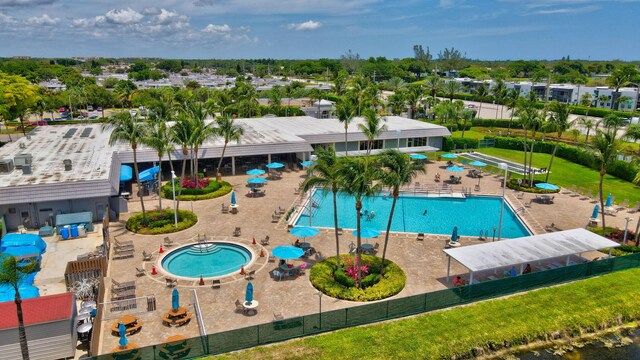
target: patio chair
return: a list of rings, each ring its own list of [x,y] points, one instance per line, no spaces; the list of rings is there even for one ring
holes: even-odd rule
[[[628,211],[630,213],[635,213],[640,211],[640,202],[636,202],[634,206],[629,208]]]
[[[269,245],[269,241],[270,239],[269,235],[266,235],[266,237],[260,240],[260,244],[264,246]]]
[[[278,278],[278,280],[282,280],[282,278],[287,274],[284,272],[280,271],[276,269],[272,271],[272,274],[274,278]]]
[[[166,277],[165,280],[166,286],[169,287],[173,287],[177,286],[178,282],[178,280],[174,278]]]
[[[300,188],[295,188],[294,191],[294,195],[300,195]]]
[[[241,236],[241,229],[240,227],[236,227],[233,233],[233,236],[237,237]]]
[[[622,210],[627,208],[629,204],[629,200],[627,199],[625,199],[620,205],[616,206],[616,210]]]
[[[136,267],[136,276],[141,277],[139,276],[144,276],[145,274],[145,269],[143,268]]]
[[[128,291],[118,292],[113,292],[111,295],[111,302],[118,301],[132,299],[136,297],[135,292],[135,290],[126,290]]]
[[[235,304],[236,308],[235,311],[243,313],[243,314],[247,312],[247,310],[244,306],[240,300],[236,299]]]
[[[153,256],[153,254],[151,253],[147,253],[144,249],[142,254],[143,256],[143,261],[151,261]]]
[[[425,237],[424,233],[418,233],[416,239],[416,240],[421,241],[423,241]]]
[[[281,312],[277,312],[275,311],[273,312],[274,320],[275,321],[284,320],[284,318]]]
[[[272,262],[271,263],[275,262],[276,259],[275,256],[271,255],[269,255],[268,260],[268,262]]]
[[[380,246],[379,243],[375,242],[377,243],[375,244],[372,252],[373,254],[377,253],[377,250],[378,252]]]
[[[224,205],[225,204],[221,204],[221,212],[224,213],[228,213],[229,211],[229,207]]]
[[[254,270],[250,270],[252,271],[247,271],[245,274],[245,278],[246,280],[250,280],[254,279],[255,272],[257,272]]]
[[[276,223],[279,222],[280,218],[280,216],[279,215],[274,213],[273,215],[272,213],[272,223]]]
[[[279,206],[278,207],[278,211],[280,215],[282,215],[286,213],[286,209]]]
[[[165,237],[163,241],[164,246],[168,246],[167,247],[175,245],[174,244],[174,243],[169,237]]]
[[[119,241],[115,236],[114,239],[114,243],[116,247],[124,248],[127,247],[134,247],[133,242],[132,240],[124,241]]]
[[[212,279],[212,284],[211,288],[214,289],[220,289],[221,285],[221,281],[218,279],[214,279],[213,281]]]
[[[135,289],[136,285],[135,286],[135,281],[131,281],[119,282],[113,279],[111,279],[112,283],[112,290],[115,291],[119,291],[131,289]]]
[[[337,231],[338,235],[343,235],[343,228],[338,228]]]

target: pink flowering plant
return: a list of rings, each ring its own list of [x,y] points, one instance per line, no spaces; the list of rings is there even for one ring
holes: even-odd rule
[[[346,261],[345,260],[343,266],[344,270],[348,276],[355,280],[357,279],[357,273],[358,269],[357,268],[353,262],[354,261],[350,259]],[[367,275],[369,272],[369,268],[368,264],[363,263],[360,267],[361,276],[363,277]]]
[[[194,189],[197,188],[204,188],[208,186],[210,182],[210,178],[199,178],[198,177],[197,182],[192,179],[184,178],[181,181],[181,186],[184,188]]]

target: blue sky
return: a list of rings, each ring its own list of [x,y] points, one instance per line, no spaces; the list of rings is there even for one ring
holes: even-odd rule
[[[568,55],[574,58],[640,60],[640,27],[638,21],[640,0],[410,0],[400,1],[362,0],[120,0],[0,0],[0,56],[25,55],[43,57],[96,56],[111,57],[218,58],[338,58],[350,49],[362,57],[383,56],[390,58],[411,57],[413,44],[428,46],[434,54],[447,47],[455,47],[474,59],[556,59]]]

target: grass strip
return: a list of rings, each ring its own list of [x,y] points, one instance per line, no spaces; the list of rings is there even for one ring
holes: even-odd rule
[[[635,298],[640,284],[640,269],[631,269],[551,288],[542,289],[506,298],[493,300],[390,322],[341,330],[322,335],[295,340],[286,343],[260,347],[216,357],[222,359],[324,359],[352,359],[356,358],[377,359],[419,358],[434,359],[457,357],[469,358],[473,348],[501,348],[506,343],[515,346],[538,340],[551,338],[552,334],[576,335],[585,330],[593,331],[633,320],[640,319],[640,309],[631,299]]]

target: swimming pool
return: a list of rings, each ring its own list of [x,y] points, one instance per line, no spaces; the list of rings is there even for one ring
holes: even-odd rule
[[[206,277],[217,277],[233,273],[240,270],[242,266],[247,266],[254,256],[251,251],[243,246],[237,244],[225,242],[208,242],[201,244],[194,244],[181,247],[170,252],[162,259],[161,264],[163,269],[177,276],[193,278]]]
[[[482,196],[473,196],[462,198],[431,197],[407,195],[400,195],[396,205],[391,230],[397,232],[418,232],[436,234],[451,234],[453,227],[457,225],[459,235],[468,236],[478,236],[481,231],[489,231],[489,236],[493,236],[493,227],[498,227],[502,199],[498,197]],[[363,212],[375,211],[375,218],[366,221],[366,216],[361,217],[361,226],[384,231],[386,228],[392,202],[392,198],[385,198],[380,196],[363,199]],[[313,196],[313,200],[318,206],[313,208],[312,221],[313,226],[333,228],[333,218],[333,201],[330,192],[325,195],[324,190],[316,190]],[[338,194],[338,206],[339,227],[346,228],[356,228],[355,199],[347,194]],[[502,233],[502,238],[516,238],[530,235],[530,233],[513,212],[509,206],[505,205]],[[309,217],[307,211],[296,220],[296,225],[309,225]]]

